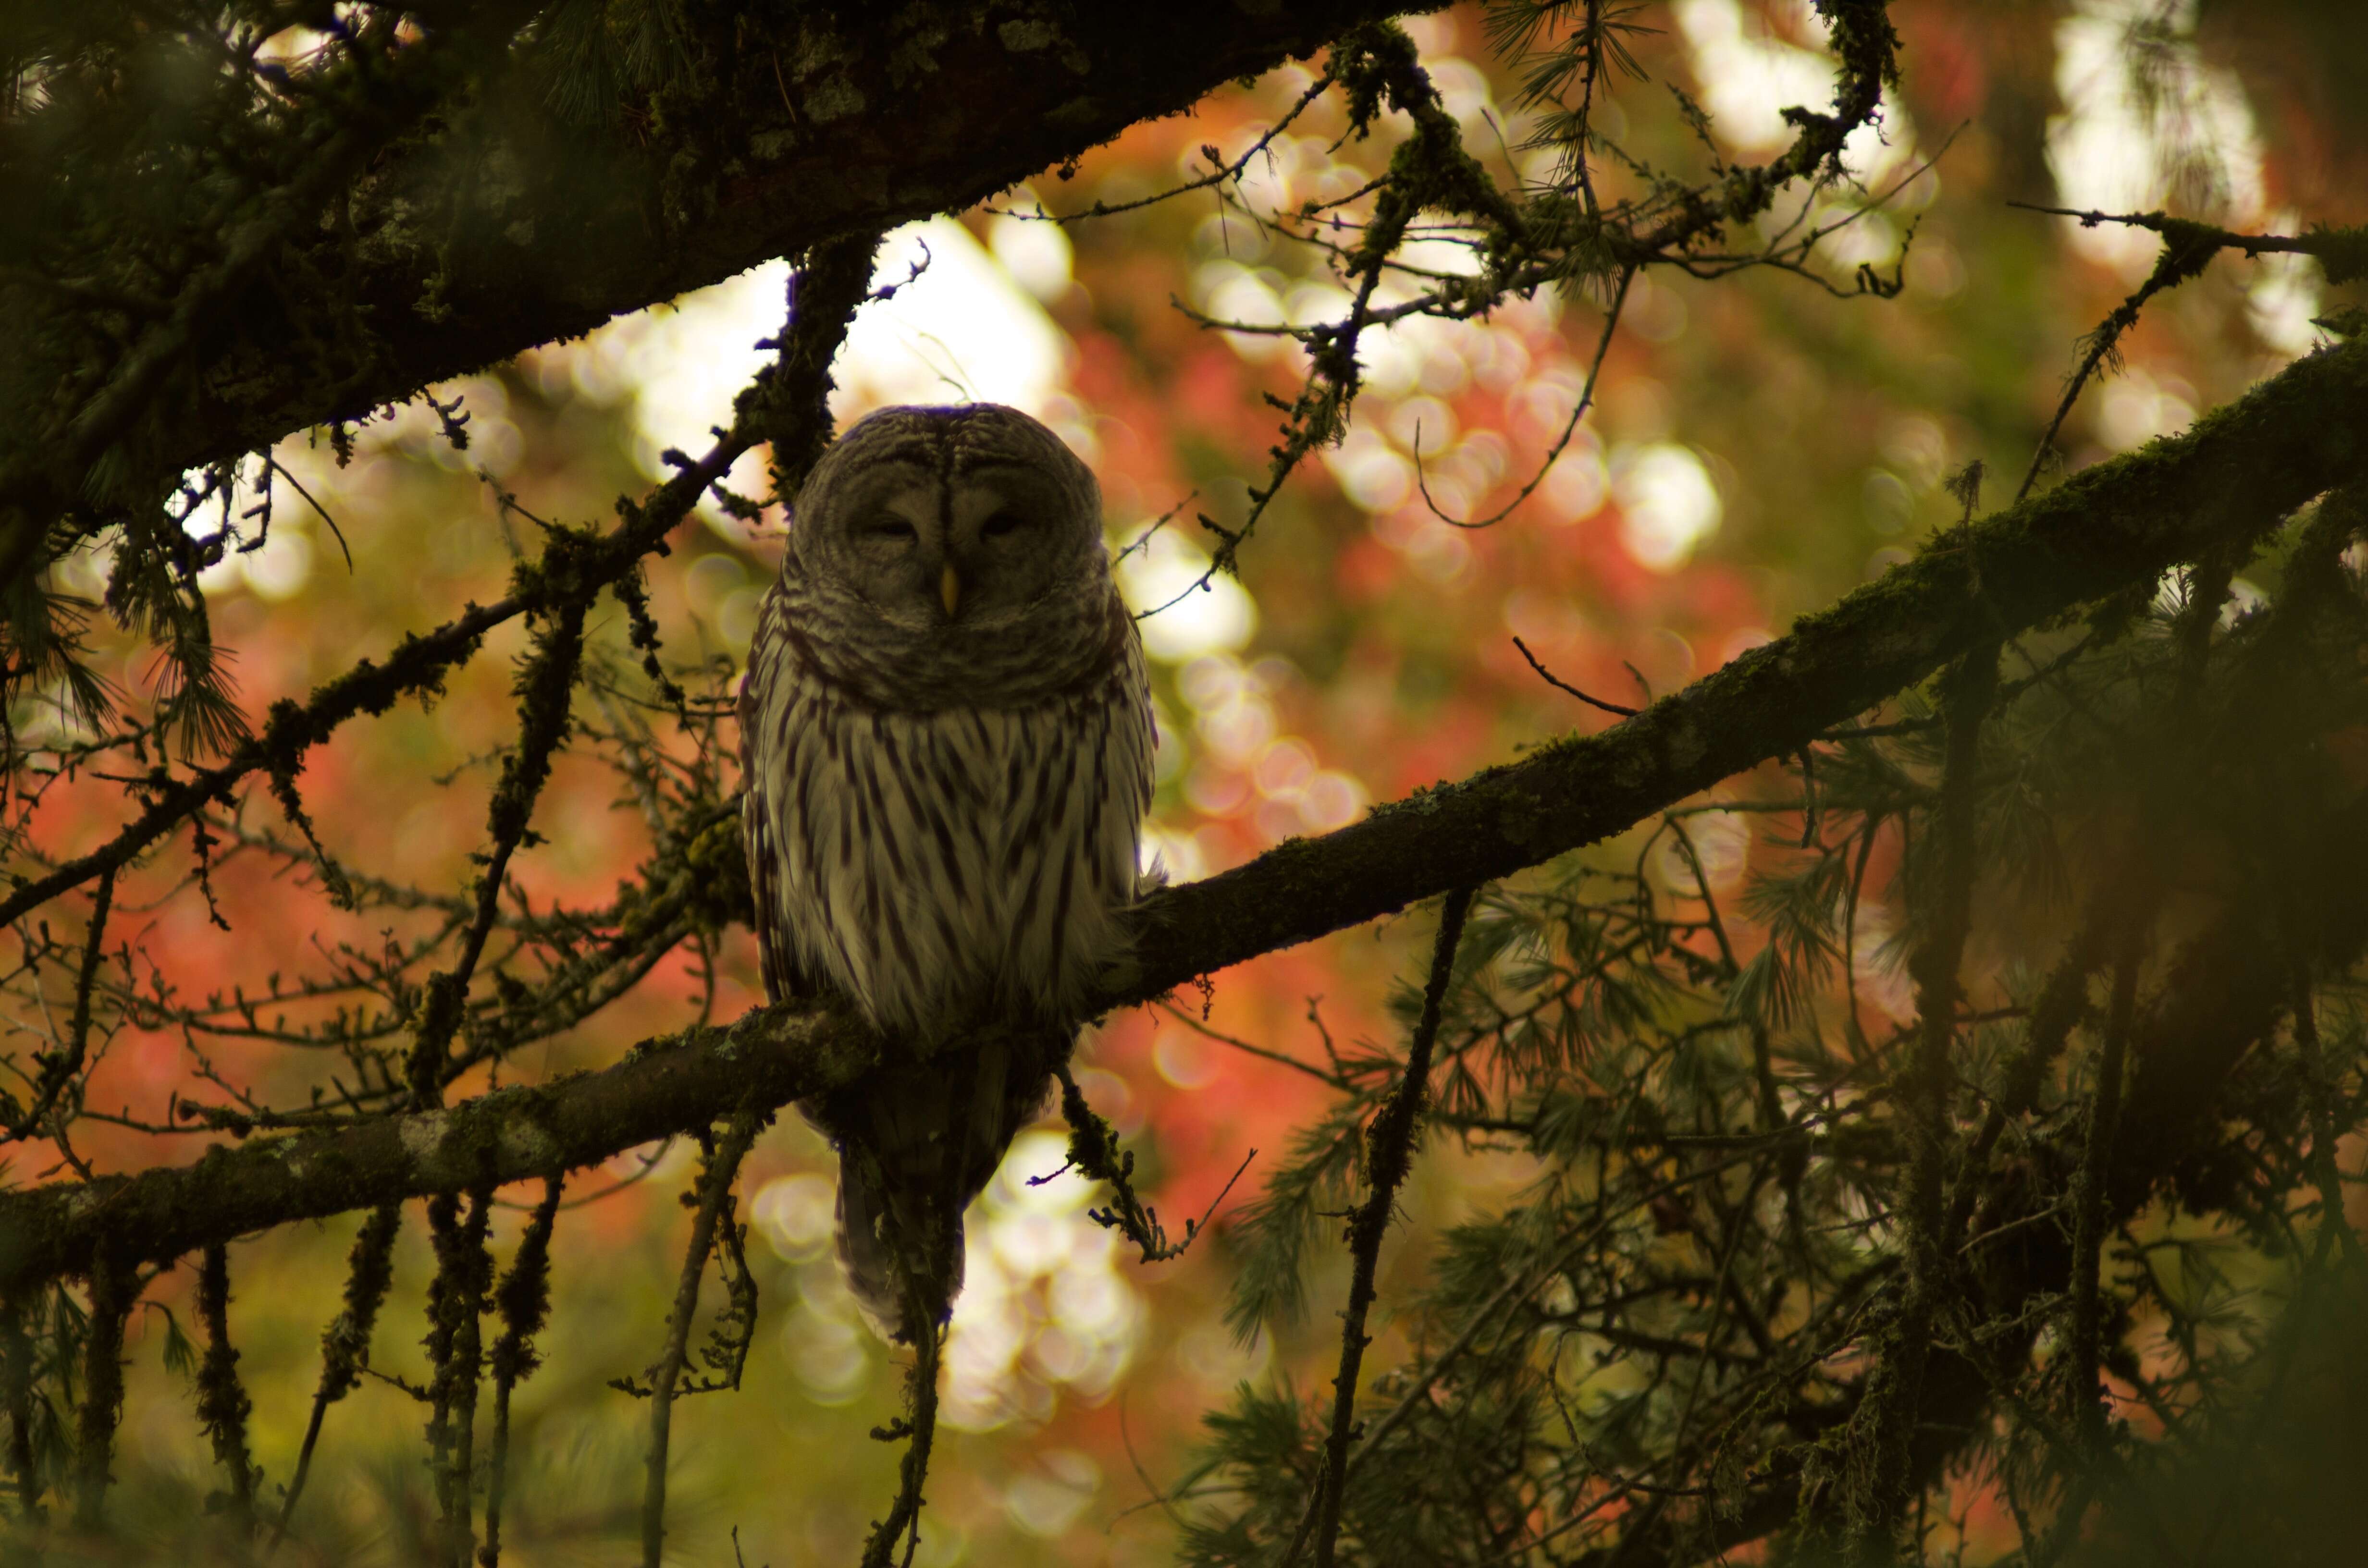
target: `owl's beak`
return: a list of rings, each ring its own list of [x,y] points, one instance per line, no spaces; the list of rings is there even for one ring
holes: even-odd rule
[[[949,562],[943,569],[939,586],[941,600],[949,619],[953,618],[957,612],[961,593],[961,581],[954,566]]]

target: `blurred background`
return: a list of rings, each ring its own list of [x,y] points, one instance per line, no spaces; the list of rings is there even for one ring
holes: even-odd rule
[[[860,316],[838,370],[841,421],[885,403],[1000,400],[1047,420],[1100,475],[1124,589],[1146,619],[1163,742],[1152,844],[1175,880],[1197,879],[1561,733],[1611,722],[1541,681],[1513,638],[1565,681],[1620,704],[1679,687],[1900,562],[1959,513],[1941,483],[1977,460],[2010,493],[2089,333],[2152,267],[2153,239],[2010,206],[2176,211],[2256,233],[2367,217],[2360,12],[2342,3],[1912,0],[1896,7],[1904,80],[1814,222],[1861,213],[1798,275],[1640,278],[1605,361],[1596,408],[1530,498],[1490,529],[1449,523],[1497,509],[1537,473],[1580,392],[1602,328],[1602,301],[1543,293],[1462,325],[1418,319],[1374,337],[1352,430],[1280,497],[1232,576],[1190,593],[1214,542],[1193,517],[1239,518],[1302,363],[1291,340],[1207,329],[1190,312],[1251,324],[1323,319],[1343,298],[1322,260],[1261,219],[1357,188],[1387,161],[1387,138],[1340,144],[1338,106],[1320,102],[1229,187],[1072,224],[1044,221],[1192,180],[1264,133],[1315,77],[1294,65],[1097,150],[1074,171],[891,236],[881,281],[919,276]],[[1058,1124],[1021,1137],[973,1217],[920,1565],[1165,1562],[1174,1537],[1164,1494],[1187,1464],[1201,1415],[1244,1380],[1315,1389],[1330,1376],[1347,1259],[1319,1266],[1302,1333],[1238,1344],[1221,1317],[1230,1276],[1224,1223],[1325,1092],[1274,1054],[1320,1061],[1326,1040],[1396,1042],[1384,1004],[1410,941],[1390,922],[1215,975],[1212,994],[1110,1018],[1084,1049],[1085,1089],[1123,1133],[1170,1228],[1203,1212],[1247,1159],[1216,1230],[1178,1261],[1144,1267],[1085,1214],[1094,1191],[1064,1176]],[[787,267],[776,264],[438,390],[467,411],[465,452],[416,404],[364,426],[350,461],[302,437],[277,454],[331,519],[283,499],[264,548],[225,560],[208,585],[215,630],[249,715],[501,590],[529,522],[497,505],[584,524],[664,476],[666,449],[702,450],[780,321]],[[693,1562],[849,1562],[892,1491],[896,1450],[866,1436],[897,1410],[900,1368],[848,1303],[830,1250],[834,1157],[792,1115],[753,1154],[741,1183],[764,1315],[744,1387],[678,1409],[672,1553]],[[559,1223],[543,1369],[519,1390],[508,1548],[521,1563],[611,1559],[639,1505],[643,1406],[604,1385],[654,1360],[679,1262],[695,1150],[678,1142],[577,1176]],[[513,710],[508,627],[434,704],[346,727],[304,777],[322,837],[354,872],[427,890],[463,888]],[[1692,178],[1785,145],[1784,106],[1826,102],[1833,75],[1815,12],[1793,0],[1681,0],[1638,12],[1637,64],[1596,125],[1640,159]],[[2150,311],[2062,441],[2071,469],[2176,431],[2317,342],[2323,283],[2314,261],[2226,260]],[[219,929],[170,867],[119,900],[144,983],[185,1002],[417,939],[439,915],[343,916],[280,859],[218,849]],[[288,1480],[357,1219],[245,1243],[232,1316],[268,1482]],[[374,1381],[331,1411],[289,1561],[399,1561],[434,1517],[413,1400]],[[779,554],[779,511],[752,525],[709,509],[650,572],[667,655],[696,690],[730,690]],[[127,1529],[175,1532],[216,1483],[174,1351],[193,1279],[184,1268],[134,1318],[120,1470]],[[531,904],[605,902],[649,847],[628,783],[583,746],[563,759],[516,873]],[[228,1028],[118,1033],[90,1105],[161,1119],[173,1096],[300,1098],[322,1064]],[[609,1062],[637,1039],[762,1000],[752,941],[738,930],[705,952],[684,948],[593,1021],[506,1069],[532,1076]],[[1507,72],[1469,6],[1406,23],[1467,141],[1500,179],[1536,176]],[[1437,1227],[1498,1201],[1529,1174],[1520,1158],[1435,1144],[1420,1165],[1383,1270],[1411,1279]],[[419,1381],[426,1240],[410,1227],[374,1345],[375,1370]],[[80,1154],[108,1169],[196,1156],[203,1142],[89,1124]],[[1739,885],[1756,846],[1733,817],[1705,816],[1695,832],[1712,884]],[[121,801],[93,788],[44,807],[61,841],[118,820]],[[145,697],[157,669],[143,643],[101,626],[120,687]],[[1867,941],[1861,984],[1912,1014],[1905,984]],[[595,639],[625,663],[623,619],[604,603]],[[1861,263],[1900,284],[1896,299],[1852,294]],[[64,585],[97,597],[105,562],[84,559]],[[517,1238],[526,1194],[495,1219],[497,1254]],[[1709,114],[1707,146],[1687,128],[1673,85]],[[755,456],[734,487],[763,493]]]

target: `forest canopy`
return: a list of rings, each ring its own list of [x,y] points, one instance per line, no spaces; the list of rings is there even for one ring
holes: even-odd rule
[[[2337,1],[1477,0],[1452,7],[564,0],[411,5],[97,0],[0,7],[0,1544],[28,1561],[1443,1563],[2264,1562],[2333,1555],[2358,1460],[2368,892],[2368,118],[2354,82],[2368,25]],[[882,1044],[838,1002],[765,1004],[741,842],[735,694],[798,484],[838,429],[879,405],[973,401],[1024,408],[1096,470],[1115,568],[1149,654],[1160,749],[1146,851],[1166,865],[1070,1071],[972,1212],[965,1289],[943,1340],[916,1355],[863,1324],[830,1253],[834,1153],[789,1108],[866,1071]]]

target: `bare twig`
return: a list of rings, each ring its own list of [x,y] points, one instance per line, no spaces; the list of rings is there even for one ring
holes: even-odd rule
[[[85,937],[81,967],[76,980],[74,1008],[65,1040],[58,1051],[41,1060],[41,1073],[26,1110],[0,1134],[0,1141],[19,1142],[41,1129],[64,1090],[84,1067],[92,1019],[92,996],[101,961],[116,873],[112,866],[101,873]]]
[[[1352,1215],[1349,1231],[1353,1274],[1342,1335],[1342,1345],[1325,1469],[1318,1481],[1314,1519],[1314,1561],[1318,1568],[1332,1568],[1338,1541],[1360,1369],[1366,1344],[1365,1321],[1376,1294],[1375,1277],[1381,1243],[1393,1214],[1396,1193],[1409,1171],[1417,1131],[1427,1091],[1429,1063],[1452,973],[1455,953],[1476,888],[1464,886],[1448,893],[1443,908],[1419,1017],[1409,1043],[1406,1066],[1402,1079],[1368,1130],[1366,1166],[1370,1195]],[[1286,1568],[1298,1558],[1301,1542],[1295,1540],[1285,1558]]]
[[[1536,657],[1518,635],[1511,641],[1537,674],[1549,684],[1588,705],[1619,717],[1634,718],[1643,710],[1623,706],[1593,697],[1554,676]]]
[[[692,1229],[668,1322],[665,1347],[651,1375],[650,1443],[646,1460],[647,1472],[641,1521],[643,1568],[660,1568],[664,1550],[666,1502],[672,1410],[678,1383],[688,1359],[689,1336],[706,1267],[716,1244],[719,1218],[723,1215],[739,1166],[756,1135],[768,1118],[766,1112],[751,1108],[737,1112],[711,1150],[700,1180]]]
[[[1562,430],[1546,450],[1534,472],[1502,507],[1485,517],[1462,519],[1450,517],[1435,504],[1429,491],[1421,459],[1418,426],[1413,455],[1418,490],[1427,507],[1436,519],[1460,528],[1475,529],[1489,528],[1505,519],[1541,486],[1575,436],[1587,412],[1593,406],[1599,381],[1637,267],[1633,264],[1621,268],[1605,308],[1604,322],[1578,398]],[[1583,701],[1596,701],[1574,691]],[[1544,672],[1532,656],[1532,665]],[[1550,675],[1546,679],[1560,687]]]
[[[2069,1381],[2079,1435],[2092,1463],[2101,1459],[2107,1437],[2106,1413],[2099,1377],[2101,1329],[2100,1283],[2105,1207],[2104,1186],[2117,1132],[2128,1038],[2135,997],[2139,930],[2133,920],[2115,960],[2111,997],[2096,1067],[2097,1075],[2083,1152],[2073,1189],[2073,1269]]]
[[[1907,1242],[1907,1283],[1899,1318],[1886,1337],[1882,1358],[1860,1413],[1869,1457],[1862,1483],[1850,1499],[1850,1528],[1857,1550],[1872,1561],[1887,1555],[1912,1498],[1910,1444],[1920,1406],[1934,1322],[1952,1266],[1941,1233],[1946,1215],[1942,1185],[1949,1158],[1952,1057],[1962,991],[1959,971],[1969,934],[1977,858],[1975,836],[1981,733],[1995,697],[1999,645],[1990,641],[1967,653],[1948,676],[1945,687],[1948,734],[1940,807],[1940,889],[1929,935],[1911,965],[1918,983],[1918,1025],[1915,1051],[1897,1085],[1911,1156],[1898,1207]]]

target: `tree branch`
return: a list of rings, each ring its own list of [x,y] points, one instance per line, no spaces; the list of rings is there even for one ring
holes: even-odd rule
[[[142,376],[128,379],[105,432],[125,437],[144,468],[165,475],[265,447],[290,431],[363,414],[421,388],[854,231],[875,232],[978,201],[1117,136],[1133,124],[1183,111],[1213,88],[1314,52],[1350,28],[1441,0],[1308,0],[1303,4],[1133,7],[978,5],[977,0],[905,0],[891,6],[696,7],[679,19],[688,69],[645,90],[620,87],[604,102],[570,106],[553,87],[567,70],[541,39],[518,40],[473,91],[454,91],[425,129],[387,147],[360,178],[288,191],[269,269],[224,268],[199,324],[182,324]],[[55,389],[78,366],[63,347],[0,390],[0,428],[20,431],[0,493],[0,518],[78,504],[99,452],[88,441],[42,448]],[[514,30],[536,8],[510,0],[457,26]],[[0,308],[51,303],[39,279],[0,279]],[[338,331],[292,335],[283,324],[313,314],[336,322]],[[296,115],[282,142],[313,133],[312,116]]]
[[[1324,1471],[1314,1497],[1315,1562],[1318,1568],[1333,1568],[1339,1532],[1359,1373],[1368,1337],[1363,1329],[1375,1297],[1379,1250],[1395,1210],[1395,1195],[1411,1167],[1419,1119],[1427,1098],[1429,1071],[1460,939],[1476,889],[1466,886],[1449,892],[1441,915],[1419,1018],[1411,1038],[1402,1080],[1367,1129],[1368,1199],[1353,1212],[1348,1231],[1354,1266],[1342,1334],[1342,1346]],[[1295,1540],[1285,1564],[1297,1561],[1299,1545]]]
[[[1424,791],[1328,835],[1286,843],[1237,870],[1151,896],[1129,972],[1110,978],[1095,1005],[1127,1006],[1259,954],[1363,923],[1456,887],[1505,876],[1611,834],[1769,756],[1787,755],[1978,643],[2049,620],[2210,549],[2260,537],[2314,494],[2368,471],[2368,343],[2312,354],[2180,437],[2098,466],[2018,506],[1943,537],[1918,559],[1628,721],[1595,736],[1565,739],[1458,784]],[[0,1194],[0,1295],[41,1279],[86,1271],[102,1235],[126,1257],[157,1261],[245,1232],[411,1197],[548,1176],[720,1118],[744,1103],[773,1107],[851,1081],[877,1054],[867,1031],[841,1011],[782,1006],[645,1042],[611,1068],[541,1085],[502,1089],[450,1108],[217,1148],[196,1165]],[[2126,1116],[2151,1128],[2149,1074],[2134,1086]]]
[[[649,1392],[652,1402],[646,1481],[642,1516],[642,1540],[644,1568],[659,1568],[664,1555],[666,1506],[672,1409],[689,1353],[689,1336],[706,1267],[716,1247],[717,1224],[732,1224],[728,1215],[729,1196],[744,1156],[769,1117],[751,1108],[735,1115],[722,1137],[712,1145],[700,1182],[698,1204],[660,1359],[653,1370]]]

